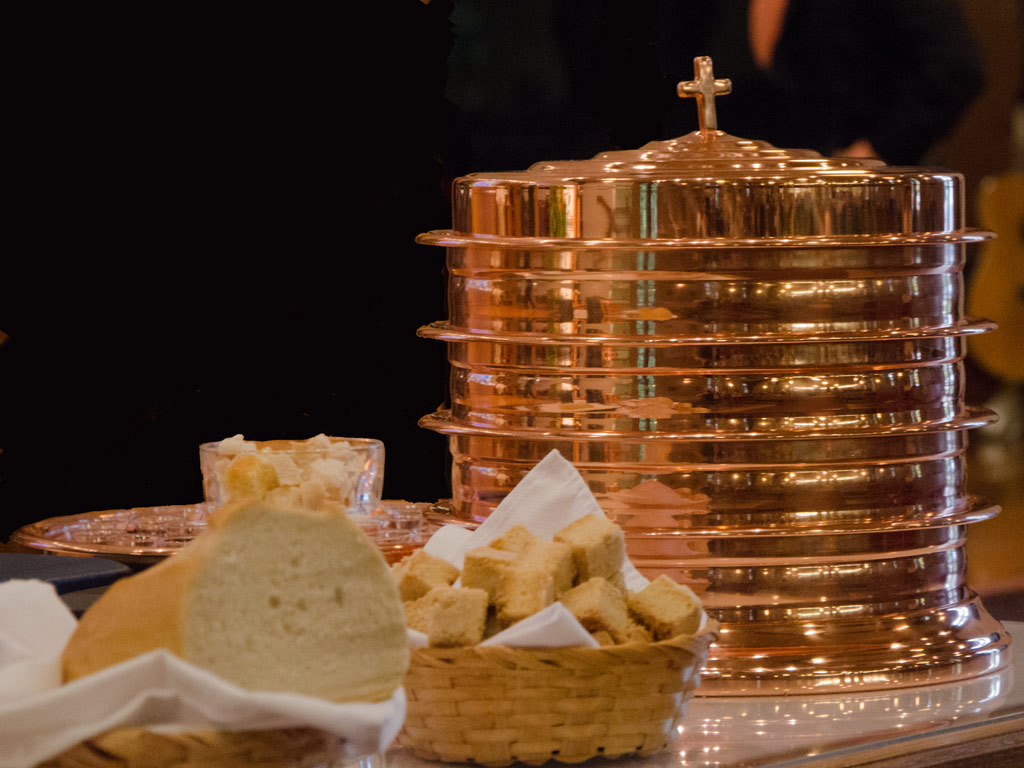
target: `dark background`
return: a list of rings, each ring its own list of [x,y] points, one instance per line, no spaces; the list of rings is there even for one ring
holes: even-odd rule
[[[449,221],[434,135],[444,130],[435,113],[443,98],[446,29],[424,30],[420,3],[407,3],[383,29],[384,15],[365,11],[356,16],[246,9],[236,15],[147,10],[132,18],[91,8],[76,19],[59,14],[30,23],[19,70],[16,150],[25,166],[15,205],[25,236],[6,255],[0,328],[8,337],[0,350],[3,415],[0,421],[0,536],[31,520],[98,509],[201,501],[198,445],[241,432],[251,439],[304,438],[320,433],[381,438],[386,442],[386,496],[434,501],[447,493],[446,442],[416,422],[443,402],[447,385],[443,344],[416,337],[418,326],[444,317],[443,250],[414,244],[414,236]]]
[[[538,160],[565,159],[680,135],[696,128],[694,107],[675,98],[675,82],[692,77],[692,56],[712,54],[718,76],[733,78],[734,94],[720,100],[720,125],[733,134],[829,152],[871,130],[891,164],[932,162],[958,169],[972,157],[949,143],[990,91],[1006,47],[996,56],[985,30],[1006,34],[1000,13],[1019,21],[1019,3],[800,2],[776,72],[758,73],[736,35],[744,3],[526,1],[515,4],[405,0],[328,10],[237,11],[64,9],[9,25],[18,42],[6,113],[9,156],[17,166],[0,300],[0,538],[33,519],[107,508],[189,503],[201,498],[197,446],[239,432],[254,440],[331,434],[383,438],[387,452],[385,497],[433,501],[449,493],[446,440],[416,424],[445,401],[448,382],[443,344],[416,336],[418,326],[446,317],[443,250],[414,243],[417,233],[449,226],[449,181],[464,172],[521,169]],[[921,78],[908,90],[880,75],[909,68]],[[868,39],[888,53],[884,63],[863,45]],[[942,16],[961,5],[970,12],[950,23]],[[980,152],[1003,140],[1001,122]]]

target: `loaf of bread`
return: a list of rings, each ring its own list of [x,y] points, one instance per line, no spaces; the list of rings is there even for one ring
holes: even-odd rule
[[[398,592],[381,552],[348,517],[276,507],[266,501],[247,501],[226,504],[211,515],[210,528],[172,557],[144,571],[116,582],[83,616],[63,655],[64,679],[72,680],[161,647],[246,689],[295,692],[334,701],[377,701],[389,698],[402,683],[409,660],[404,614]]]

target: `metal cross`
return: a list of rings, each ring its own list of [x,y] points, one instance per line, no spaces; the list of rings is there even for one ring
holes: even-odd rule
[[[699,125],[701,133],[717,130],[717,119],[714,99],[718,95],[723,95],[731,92],[731,81],[727,79],[715,79],[713,74],[712,61],[708,56],[694,58],[695,81],[681,81],[677,87],[677,93],[682,98],[695,97],[697,101]]]

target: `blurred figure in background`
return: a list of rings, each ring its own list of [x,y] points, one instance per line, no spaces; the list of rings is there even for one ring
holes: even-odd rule
[[[996,238],[982,244],[974,261],[966,303],[968,314],[994,321],[998,327],[996,332],[975,337],[969,342],[970,360],[984,377],[989,395],[987,405],[1000,416],[1000,420],[981,431],[982,436],[1020,443],[1024,440],[1024,357],[1016,353],[1024,343],[1024,99],[1016,110],[1014,130],[1015,141],[1013,162],[1008,171],[987,176],[982,180],[977,201],[981,227],[996,234]]]
[[[522,169],[534,161],[582,158],[610,148],[633,148],[654,139],[674,138],[696,129],[694,107],[675,96],[678,81],[692,79],[694,56],[711,56],[717,76],[732,79],[732,93],[717,102],[720,129],[739,137],[766,140],[782,148],[811,148],[825,154],[877,155],[891,165],[920,164],[932,144],[948,133],[982,85],[981,53],[954,0],[753,0],[719,3],[655,0],[576,2],[569,0],[525,0],[511,5],[472,0],[454,0],[452,19],[454,37],[447,94],[459,114],[451,158],[455,172]]]

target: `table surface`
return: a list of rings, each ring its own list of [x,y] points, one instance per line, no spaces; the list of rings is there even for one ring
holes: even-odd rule
[[[595,768],[673,768],[742,766],[752,768],[847,768],[860,765],[882,768],[1024,765],[1024,622],[1004,622],[1011,637],[1020,639],[1011,645],[1011,663],[1002,669],[964,682],[866,692],[747,697],[694,697],[674,743],[661,754],[646,758],[595,759],[584,764]],[[436,768],[439,764],[419,759],[398,746],[386,754],[387,768]]]

